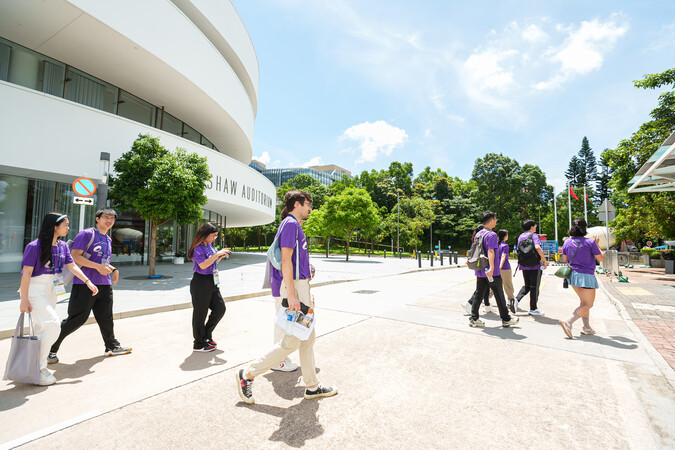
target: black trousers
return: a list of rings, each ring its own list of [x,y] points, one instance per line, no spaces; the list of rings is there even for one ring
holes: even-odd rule
[[[538,269],[536,270],[522,270],[524,282],[524,285],[519,292],[516,298],[519,302],[529,291],[530,294],[530,310],[532,311],[537,309],[537,304],[538,300],[540,279],[542,271]]]
[[[482,299],[485,306],[490,306],[489,299],[489,290],[486,290],[483,299]],[[468,301],[468,302],[472,306],[474,301],[477,297],[478,290],[476,289],[469,300]]]
[[[106,350],[111,350],[121,344],[115,339],[113,321],[113,290],[111,285],[96,285],[99,290],[98,294],[94,296],[87,286],[82,284],[73,284],[70,298],[68,306],[68,317],[62,321],[60,334],[57,340],[51,347],[50,352],[56,353],[59,349],[62,342],[67,336],[75,331],[85,323],[92,311],[99,327],[102,337],[104,341]]]
[[[488,289],[492,289],[502,322],[511,320],[507,307],[503,289],[501,276],[494,276],[492,282],[489,282],[487,278],[477,277],[477,293],[476,298],[480,299],[485,297],[488,293]],[[472,304],[472,313],[471,317],[475,320],[479,319],[479,312],[481,301],[474,301]]]
[[[225,314],[226,308],[218,286],[214,285],[213,274],[205,275],[194,272],[190,285],[190,291],[192,299],[193,309],[192,323],[194,342],[194,348],[201,348],[212,339],[212,334],[216,326]],[[206,320],[209,309],[212,310],[207,320]]]

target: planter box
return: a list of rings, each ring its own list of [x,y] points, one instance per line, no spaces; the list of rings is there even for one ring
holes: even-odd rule
[[[665,260],[665,273],[668,274],[675,274],[675,260]]]
[[[659,258],[659,259],[650,258],[650,265],[655,268],[663,268],[665,267],[664,260]]]
[[[173,264],[180,265],[184,264],[184,257],[174,257],[173,262]]]

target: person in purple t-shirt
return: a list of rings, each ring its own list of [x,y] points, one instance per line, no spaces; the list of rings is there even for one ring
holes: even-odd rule
[[[281,252],[281,271],[272,271],[273,295],[276,301],[287,300],[289,310],[301,311],[301,303],[311,309],[315,308],[309,282],[311,277],[307,242],[301,227],[303,221],[307,219],[312,209],[312,196],[304,191],[293,190],[286,193],[284,197],[284,208],[281,215],[282,219],[278,232]],[[269,352],[255,360],[247,369],[239,369],[235,375],[238,383],[238,393],[243,402],[247,404],[255,403],[252,392],[252,386],[254,378],[266,372],[286,359],[292,352],[299,350],[303,381],[305,385],[304,398],[309,399],[332,396],[338,393],[337,388],[321,385],[317,379],[314,353],[315,331],[313,329],[307,340],[303,341],[293,335],[285,335]],[[274,286],[279,285],[278,294]]]
[[[583,323],[581,334],[586,335],[596,334],[590,325],[589,313],[594,304],[595,294],[598,284],[595,274],[595,261],[604,262],[604,255],[598,247],[599,236],[592,240],[585,237],[587,233],[587,222],[583,219],[576,219],[569,233],[571,238],[566,240],[563,246],[562,262],[568,262],[572,269],[572,273],[569,282],[580,299],[580,306],[576,308],[571,317],[566,321],[558,321],[568,337],[573,339],[572,328],[575,321],[581,318]]]
[[[48,362],[52,364],[60,362],[57,353],[64,339],[79,328],[86,322],[92,310],[105,345],[104,356],[120,355],[130,353],[133,349],[129,347],[123,347],[115,337],[113,321],[113,294],[112,285],[117,285],[119,278],[119,270],[110,264],[112,249],[112,240],[107,234],[114,224],[118,213],[113,209],[102,209],[97,211],[95,216],[96,226],[80,231],[75,238],[72,249],[72,255],[75,262],[98,289],[98,294],[94,295],[84,286],[80,280],[74,278],[68,309],[68,317],[62,322],[60,335],[51,347]]]
[[[500,266],[504,290],[506,297],[509,301],[510,306],[514,300],[514,289],[512,279],[512,272],[509,260],[509,245],[507,244],[508,238],[508,231],[504,229],[498,231],[499,245],[499,258],[498,258]],[[515,314],[515,310],[511,308],[511,312]]]
[[[518,324],[519,318],[512,318],[509,313],[504,296],[500,267],[498,256],[498,238],[496,233],[492,229],[496,226],[497,220],[496,213],[487,210],[483,215],[483,221],[484,229],[478,232],[474,238],[475,239],[483,238],[483,247],[488,259],[488,268],[484,270],[476,270],[475,274],[477,278],[477,299],[483,299],[488,288],[492,290],[497,304],[500,316],[502,320],[502,326],[509,327]],[[469,327],[482,327],[486,324],[479,317],[480,301],[474,301],[472,305],[472,309]]]
[[[218,228],[215,224],[207,222],[199,228],[192,242],[187,256],[193,261],[193,277],[190,283],[190,291],[193,307],[192,325],[193,331],[193,352],[210,352],[216,349],[217,343],[212,339],[212,334],[216,326],[225,314],[226,308],[219,287],[220,282],[218,268],[218,262],[230,254],[230,250],[226,248],[218,250],[212,245],[218,235]],[[209,308],[211,312],[207,320]]]
[[[519,263],[518,268],[520,268],[523,274],[524,284],[520,291],[516,297],[514,302],[510,302],[510,308],[513,313],[518,309],[519,303],[528,292],[530,293],[530,302],[529,315],[538,316],[545,314],[537,307],[542,271],[546,269],[547,263],[541,246],[541,242],[536,230],[537,226],[534,220],[528,220],[523,221],[522,225],[523,233],[518,237],[517,245],[519,246],[522,241],[531,237],[534,243],[534,248],[540,259],[538,264],[531,266],[524,266]]]
[[[43,219],[40,228],[38,238],[27,245],[24,252],[22,263],[22,273],[20,287],[20,309],[21,313],[30,312],[32,319],[35,333],[40,342],[39,359],[41,369],[38,381],[38,385],[50,385],[55,383],[56,379],[47,368],[47,359],[50,346],[57,338],[59,334],[60,322],[55,310],[58,295],[65,295],[66,291],[63,281],[63,270],[66,266],[76,277],[83,281],[86,286],[95,296],[99,290],[74,263],[67,245],[58,239],[67,235],[69,230],[69,221],[66,215],[58,213],[48,213]]]

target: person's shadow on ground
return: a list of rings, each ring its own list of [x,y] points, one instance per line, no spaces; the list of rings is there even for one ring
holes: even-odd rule
[[[81,378],[92,373],[92,367],[103,361],[106,357],[102,355],[90,358],[78,360],[71,364],[65,364],[62,362],[50,366],[49,368],[54,370],[54,376],[59,380],[77,378]]]
[[[636,341],[630,339],[622,336],[613,336],[605,337],[597,335],[581,335],[575,339],[577,339],[596,343],[622,349],[636,349],[638,346]],[[620,341],[629,342],[631,344],[625,344]]]
[[[201,352],[192,352],[179,366],[182,371],[193,371],[205,369],[214,366],[225,364],[228,361],[217,356],[225,352],[218,349],[214,351],[205,353]]]
[[[526,338],[525,336],[516,333],[514,327],[501,327],[495,328],[491,327],[481,328],[482,332],[488,335],[497,337],[501,339],[522,340]]]
[[[301,372],[300,366],[298,369],[292,372],[272,371],[262,376],[271,382],[275,393],[279,396],[287,400],[291,400],[303,397],[304,393],[304,387],[298,387],[298,382],[302,375]],[[320,368],[316,368],[316,372],[320,373]]]
[[[11,389],[0,391],[0,411],[7,411],[13,409],[22,405],[28,401],[28,397],[44,392],[49,386],[41,386],[29,384],[17,383],[11,385]]]
[[[319,400],[314,399],[310,400],[304,399],[302,401],[288,408],[284,408],[273,406],[256,404],[248,406],[253,410],[273,416],[281,418],[278,429],[269,437],[270,441],[282,442],[291,447],[298,448],[305,446],[306,441],[317,438],[324,433],[324,429],[318,420],[317,414],[319,407]],[[240,407],[247,406],[243,402],[240,402],[236,405]]]

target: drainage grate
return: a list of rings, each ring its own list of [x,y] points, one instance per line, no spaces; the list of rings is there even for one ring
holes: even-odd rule
[[[373,294],[378,292],[380,291],[374,290],[358,290],[353,292],[353,293],[362,294]]]

